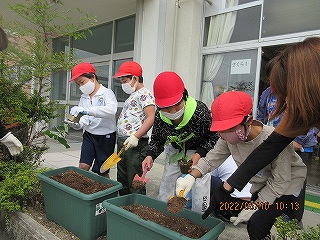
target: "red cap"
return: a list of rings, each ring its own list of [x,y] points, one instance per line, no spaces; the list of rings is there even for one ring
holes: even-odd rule
[[[136,76],[142,76],[142,69],[140,65],[136,62],[132,61],[129,61],[122,63],[119,68],[118,73],[116,73],[113,77],[113,78],[117,78],[119,77],[131,75]]]
[[[96,73],[96,71],[93,65],[87,62],[83,62],[73,67],[72,72],[72,77],[69,81],[69,82],[73,81],[80,76],[86,73]]]
[[[210,130],[213,131],[223,131],[234,127],[242,122],[245,116],[249,115],[252,111],[252,99],[250,95],[245,92],[237,91],[230,91],[221,94],[214,100],[211,107],[212,117],[212,124]]]
[[[155,100],[156,105],[161,108],[172,106],[176,104],[181,101],[185,87],[183,82],[181,78],[174,72],[161,72],[156,78],[153,85],[153,89]]]

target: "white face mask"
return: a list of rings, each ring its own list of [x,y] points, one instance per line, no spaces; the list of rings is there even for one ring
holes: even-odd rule
[[[79,87],[79,88],[83,94],[85,94],[89,95],[94,91],[95,87],[95,83],[90,80],[87,83]]]
[[[121,85],[124,92],[128,94],[133,94],[131,93],[135,92],[138,82],[137,80],[133,87],[131,87],[131,84],[134,78],[133,76],[132,79],[131,78],[130,82],[126,83],[124,83]]]
[[[162,115],[166,117],[171,120],[176,120],[178,119],[184,114],[185,106],[184,107],[180,109],[180,110],[175,113],[170,113],[162,111],[161,110]]]

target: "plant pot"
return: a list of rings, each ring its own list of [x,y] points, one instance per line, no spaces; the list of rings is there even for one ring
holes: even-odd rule
[[[167,204],[159,200],[148,197],[148,196],[135,193],[110,199],[103,201],[103,205],[106,209],[107,225],[107,239],[114,239],[147,240],[151,239],[155,240],[180,239],[185,240],[190,238],[153,222],[144,220],[135,214],[120,207],[133,204],[138,204],[157,209],[168,215],[173,215],[167,211]],[[175,216],[183,217],[188,219],[192,222],[199,225],[211,229],[204,235],[198,239],[202,240],[209,239],[217,239],[224,229],[225,225],[221,220],[210,216],[204,220],[202,218],[202,214],[184,208],[182,211],[174,215]]]
[[[179,161],[179,165],[181,173],[184,174],[188,174],[191,166],[192,166],[193,163],[191,159],[190,161],[186,162],[183,162]]]
[[[118,191],[122,188],[122,184],[104,177],[98,175],[92,172],[83,170],[79,168],[70,166],[70,167],[59,168],[41,173],[38,176],[41,180],[44,199],[45,210],[47,218],[62,226],[83,240],[93,240],[106,233],[107,229],[107,223],[105,215],[105,210],[103,207],[102,202],[106,199],[118,196]],[[69,170],[72,170],[98,182],[110,184],[113,184],[114,186],[102,191],[91,194],[85,194],[58,182],[50,178],[50,176],[54,176]]]

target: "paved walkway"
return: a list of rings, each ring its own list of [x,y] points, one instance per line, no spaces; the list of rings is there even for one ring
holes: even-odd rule
[[[44,163],[43,161],[42,167],[55,168],[59,168],[69,166],[78,166],[78,162],[79,160],[81,143],[78,141],[68,140],[71,148],[67,149],[60,144],[50,140],[50,149],[43,157]],[[157,198],[159,186],[163,170],[164,164],[164,160],[161,155],[156,161],[152,169],[148,172],[147,176],[150,180],[147,185],[147,195],[153,198]],[[246,225],[242,224],[235,226],[230,223],[226,223],[226,228],[222,234],[220,235],[219,240],[242,239],[249,239],[246,229]],[[303,221],[304,226],[315,226],[320,223],[320,215],[311,211],[305,211]],[[116,166],[111,168],[110,174],[110,178],[116,181]]]

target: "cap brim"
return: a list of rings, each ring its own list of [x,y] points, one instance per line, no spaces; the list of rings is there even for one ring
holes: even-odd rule
[[[212,121],[212,124],[210,128],[210,131],[214,132],[223,131],[227,130],[234,127],[238,125],[242,122],[243,118],[243,116],[239,116],[239,117],[231,119],[225,120],[218,121],[220,120],[218,120]]]
[[[77,75],[76,75],[72,77],[69,81],[70,82],[74,81],[74,80],[82,75],[82,73]]]
[[[155,102],[158,107],[161,108],[169,107],[174,105],[180,102],[182,98],[182,94],[180,94],[170,98],[160,99],[159,98],[155,99]]]
[[[131,73],[118,73],[112,76],[114,77],[111,78],[117,78],[125,76],[134,75]]]

